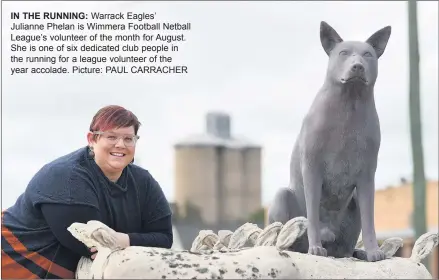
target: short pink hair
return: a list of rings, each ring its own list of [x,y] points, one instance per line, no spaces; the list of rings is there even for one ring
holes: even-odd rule
[[[90,125],[90,132],[101,131],[105,131],[107,130],[133,126],[136,135],[141,124],[138,120],[136,116],[130,111],[120,106],[116,105],[110,105],[100,109],[94,116]]]

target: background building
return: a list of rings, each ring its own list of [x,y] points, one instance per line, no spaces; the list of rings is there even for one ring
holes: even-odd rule
[[[250,142],[233,136],[231,132],[231,120],[229,115],[217,112],[211,112],[206,115],[206,132],[200,135],[191,136],[175,144],[175,209],[180,218],[188,218],[199,213],[201,220],[214,228],[229,228],[249,220],[251,216],[262,209],[261,186],[261,147]]]
[[[389,187],[385,189],[376,191],[375,196],[375,225],[377,234],[377,238],[381,241],[391,237],[401,237],[404,241],[404,246],[396,253],[402,257],[410,257],[415,240],[415,235],[412,222],[413,212],[414,209],[412,184],[403,179],[401,185]],[[426,187],[426,200],[425,207],[426,213],[427,231],[438,232],[438,181],[428,181]],[[438,247],[436,247],[429,257],[430,271],[436,280],[439,276],[439,256]]]

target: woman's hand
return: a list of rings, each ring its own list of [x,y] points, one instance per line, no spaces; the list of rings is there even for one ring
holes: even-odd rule
[[[91,247],[90,252],[94,253],[93,255],[92,253],[91,259],[94,260],[97,254],[97,250],[96,247]]]

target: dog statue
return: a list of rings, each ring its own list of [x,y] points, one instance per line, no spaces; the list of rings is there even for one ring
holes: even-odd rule
[[[379,261],[385,259],[385,253],[378,246],[374,224],[374,212],[375,174],[380,143],[380,126],[374,98],[374,88],[378,74],[378,59],[384,54],[391,32],[391,27],[387,26],[376,32],[364,42],[356,41],[344,41],[334,29],[325,22],[320,23],[320,39],[324,50],[329,57],[327,72],[323,85],[317,94],[304,120],[292,153],[290,167],[290,187],[278,189],[268,213],[268,223],[279,222],[284,223],[295,217],[304,216],[308,221],[307,234],[290,249],[294,251],[320,256],[345,257],[355,257],[370,261]],[[365,251],[354,249],[361,230]]]

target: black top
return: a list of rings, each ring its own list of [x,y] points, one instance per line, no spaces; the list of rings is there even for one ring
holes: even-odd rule
[[[7,278],[7,270],[16,275],[18,270],[36,275],[40,278],[68,278],[66,274],[61,272],[62,268],[74,272],[80,256],[91,256],[90,250],[66,230],[74,222],[86,223],[91,220],[99,220],[114,230],[130,235],[130,246],[141,246],[171,248],[173,240],[170,206],[159,184],[147,170],[133,164],[127,166],[116,183],[109,180],[88,154],[88,148],[84,147],[72,153],[57,159],[46,165],[33,177],[24,193],[18,198],[16,204],[4,212],[2,232],[2,249],[12,261],[2,263],[2,275]],[[37,256],[50,261],[32,261],[22,256],[35,252]],[[23,246],[17,246],[16,239],[20,242]]]

